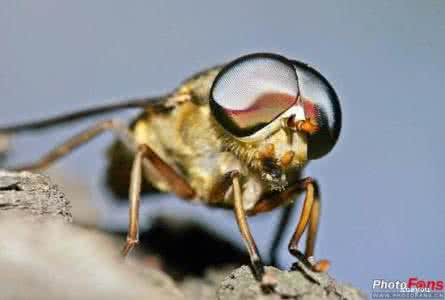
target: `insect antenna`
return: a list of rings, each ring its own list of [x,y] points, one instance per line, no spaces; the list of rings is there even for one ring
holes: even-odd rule
[[[121,110],[137,108],[139,109],[144,108],[149,104],[161,100],[161,97],[156,97],[152,98],[136,98],[117,103],[108,104],[68,113],[48,118],[35,121],[21,123],[5,126],[0,126],[0,134],[5,134],[20,133],[26,131],[34,131],[43,130],[58,125],[78,121],[85,118]]]

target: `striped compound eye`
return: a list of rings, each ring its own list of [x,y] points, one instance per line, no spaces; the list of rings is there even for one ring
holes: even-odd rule
[[[306,119],[312,119],[316,120],[319,130],[314,134],[307,136],[308,148],[308,158],[312,160],[320,158],[324,156],[332,150],[338,140],[341,130],[342,116],[340,104],[337,94],[326,78],[315,69],[301,62],[296,61],[292,61],[299,78],[299,84],[302,102],[304,107]]]
[[[297,102],[299,94],[299,88],[297,74],[292,63],[282,56],[271,54],[260,53],[244,56],[237,59],[223,68],[214,81],[210,93],[210,106],[214,117],[225,130],[238,137],[244,137],[249,136],[268,125]]]

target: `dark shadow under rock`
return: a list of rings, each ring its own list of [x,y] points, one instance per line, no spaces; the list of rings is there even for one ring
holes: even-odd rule
[[[153,224],[150,230],[140,236],[141,244],[136,251],[141,262],[146,258],[152,256],[158,258],[160,268],[174,278],[187,299],[200,300],[215,299],[224,300],[259,299],[263,300],[274,299],[329,299],[362,300],[366,298],[360,291],[347,285],[338,283],[326,273],[315,273],[303,263],[296,262],[293,267],[293,271],[280,270],[273,267],[267,267],[268,274],[277,284],[266,294],[261,286],[254,278],[248,265],[249,261],[248,255],[242,250],[233,244],[206,229],[197,222],[179,222],[173,219],[159,218]]]
[[[186,276],[203,277],[206,271],[210,268],[216,268],[229,265],[233,265],[237,266],[248,263],[249,259],[247,253],[232,243],[223,239],[216,234],[207,230],[201,225],[192,221],[188,222],[180,222],[165,218],[159,218],[153,224],[149,231],[141,234],[139,249],[157,257],[161,260],[164,271],[165,271],[177,280],[181,280]]]
[[[247,299],[364,299],[357,290],[335,282],[329,275],[315,273],[300,263],[296,263],[292,272],[266,267],[270,287],[265,294],[259,282],[255,281],[249,267],[240,265],[249,263],[248,255],[241,249],[195,222],[181,222],[170,219],[158,219],[148,231],[140,236],[141,244],[125,261],[118,254],[126,235],[106,234],[90,228],[76,226],[71,223],[70,203],[48,177],[28,172],[8,172],[0,170],[0,266],[3,276],[0,281],[1,299],[163,299],[224,300]],[[175,281],[161,271],[170,274]]]

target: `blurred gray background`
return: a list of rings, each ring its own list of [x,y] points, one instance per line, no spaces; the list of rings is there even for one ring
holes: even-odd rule
[[[314,65],[331,81],[341,99],[345,123],[338,146],[326,157],[309,165],[306,174],[319,179],[323,196],[322,219],[316,255],[333,261],[332,275],[368,291],[376,278],[405,280],[413,276],[429,279],[443,279],[445,263],[445,199],[443,190],[445,161],[443,113],[444,105],[445,2],[441,1],[217,1],[124,1],[2,1],[0,7],[0,125],[42,117],[133,96],[156,95],[171,90],[186,77],[201,69],[256,51],[276,52]],[[100,209],[100,223],[106,227],[124,229],[128,220],[125,205],[116,203],[102,186],[105,163],[104,150],[112,138],[108,134],[59,163],[59,168],[86,181],[93,190],[91,197]],[[230,212],[189,205],[168,196],[155,203],[145,203],[142,208],[144,227],[150,226],[150,216],[162,213],[195,218],[210,228],[241,244],[236,224]],[[23,136],[15,140],[11,164],[36,158],[57,143],[95,121],[91,120],[82,124],[35,136]],[[276,212],[252,219],[251,223],[261,251],[266,255],[278,216]],[[287,265],[293,261],[286,249],[287,239],[281,248],[281,262]],[[123,113],[125,119],[135,114]]]

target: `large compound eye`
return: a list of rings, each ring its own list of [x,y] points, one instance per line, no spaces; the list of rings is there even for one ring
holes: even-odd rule
[[[304,107],[306,119],[312,118],[316,120],[319,130],[314,134],[308,136],[308,159],[317,159],[329,153],[335,145],[338,139],[341,129],[342,117],[340,105],[337,94],[326,78],[313,68],[303,63],[297,61],[293,61],[294,66],[298,75],[301,97]]]
[[[249,55],[239,58],[223,68],[216,78],[211,89],[210,98],[210,105],[213,115],[223,128],[237,137],[243,137],[251,135],[266,126],[296,103],[299,94],[298,79],[295,69],[291,62],[279,55],[261,53]]]

